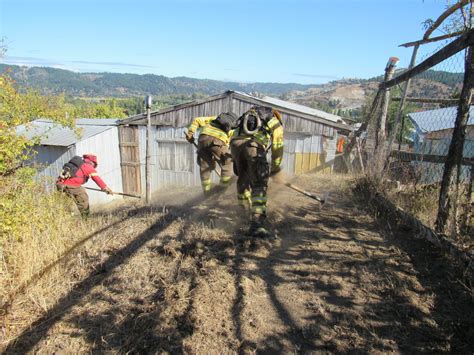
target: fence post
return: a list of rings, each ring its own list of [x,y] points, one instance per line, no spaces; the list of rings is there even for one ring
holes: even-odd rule
[[[383,161],[380,154],[384,142],[386,137],[386,122],[389,102],[390,94],[390,88],[384,88],[382,99],[380,114],[377,118],[375,130],[374,162],[374,173],[377,174],[380,172],[380,165]],[[392,79],[395,69],[397,63],[399,59],[395,57],[390,57],[385,70],[384,83]]]
[[[342,157],[345,164],[349,172],[353,172],[352,166],[350,160],[350,155],[354,147],[358,143],[358,138],[363,132],[367,131],[368,126],[372,118],[377,110],[381,96],[383,90],[379,88],[377,92],[371,105],[370,111],[364,121],[358,129],[350,136],[351,138],[344,150],[344,153]]]
[[[356,145],[357,139],[361,134],[361,133],[366,131],[368,125],[378,106],[381,94],[381,90],[380,88],[377,92],[375,97],[372,103],[371,108],[368,115],[362,124],[356,132],[352,135],[351,139],[347,145],[344,152],[344,157],[349,156],[354,146]]]
[[[389,138],[388,145],[385,157],[386,157],[385,164],[385,170],[389,167],[388,163],[390,154],[392,150],[392,146],[394,141],[401,122],[403,117],[403,111],[411,80],[411,78],[406,81],[401,98],[393,128]],[[412,69],[415,65],[417,53],[420,45],[415,45],[412,54],[411,60],[408,69]],[[402,123],[402,130],[400,135],[399,150],[401,143],[404,126]]]
[[[145,168],[146,172],[146,204],[149,205],[151,201],[151,159],[152,143],[151,116],[152,96],[146,96],[145,101],[145,105],[147,113],[147,122],[146,145],[146,164]]]
[[[436,223],[436,231],[445,234],[451,234],[456,233],[459,227],[457,222],[458,218],[457,200],[458,190],[460,180],[461,166],[467,125],[469,117],[469,113],[472,100],[474,79],[474,64],[472,59],[474,47],[472,45],[466,49],[465,68],[464,80],[451,142],[445,164],[442,182],[440,191],[438,213]]]

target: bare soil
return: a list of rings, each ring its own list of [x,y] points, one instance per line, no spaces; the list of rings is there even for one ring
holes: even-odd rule
[[[318,175],[306,175],[294,181],[305,189],[321,194],[331,190],[331,199],[322,209],[318,203],[285,187],[272,186],[269,195],[269,223],[278,238],[265,240],[246,237],[246,221],[239,215],[233,188],[204,199],[196,188],[169,192],[159,197],[154,207],[122,211],[127,217],[104,236],[99,235],[63,267],[73,276],[74,286],[45,309],[29,305],[27,300],[18,300],[13,312],[3,317],[4,353],[128,353],[302,353],[313,352],[400,353],[443,352],[472,353],[474,349],[474,323],[472,291],[465,283],[453,262],[433,249],[427,242],[415,239],[407,232],[391,230],[367,212],[365,200],[352,195],[345,179]]]

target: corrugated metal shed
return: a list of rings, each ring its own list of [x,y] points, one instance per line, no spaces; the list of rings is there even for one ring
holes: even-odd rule
[[[27,124],[19,126],[17,129],[17,134],[26,136],[28,139],[39,138],[41,145],[51,146],[68,147],[82,140],[92,137],[108,130],[113,126],[116,126],[118,120],[102,120],[108,122],[98,123],[99,119],[80,119],[76,120],[76,129],[72,129],[58,124],[50,120],[44,119],[38,119]]]
[[[64,164],[68,162],[74,155],[82,155],[86,153],[93,153],[97,155],[99,162],[97,169],[98,173],[110,188],[114,191],[122,191],[122,180],[118,133],[117,119],[76,119],[75,124],[82,135],[77,135],[73,129],[56,124],[50,120],[38,119],[26,126],[19,126],[17,130],[18,134],[23,134],[30,138],[40,137],[40,143],[33,148],[36,152],[31,163],[38,170],[36,178],[44,182],[49,189],[53,189],[56,180]],[[88,191],[90,205],[109,202],[122,196],[117,195],[111,196],[100,192]],[[90,180],[85,186],[98,188],[93,181]]]
[[[446,108],[437,109],[407,114],[419,134],[453,128],[457,114],[457,107],[448,107]],[[474,104],[470,109],[470,115],[468,125],[474,125]]]
[[[334,136],[336,129],[347,132],[351,131],[351,127],[343,122],[341,117],[318,110],[266,96],[254,96],[240,92],[230,91],[225,92],[225,93],[209,97],[201,100],[197,100],[163,109],[151,113],[152,125],[163,126],[186,127],[193,118],[200,116],[207,116],[216,115],[222,112],[231,111],[239,115],[243,114],[246,111],[253,105],[261,105],[270,106],[280,111],[282,115],[285,131],[290,132],[298,132],[302,133],[324,135],[330,137]],[[142,125],[146,124],[146,117],[143,113],[121,121],[120,124],[137,125]]]
[[[238,115],[242,114],[254,105],[264,105],[277,109],[282,115],[285,134],[285,143],[283,163],[284,170],[290,175],[302,173],[316,168],[320,171],[331,172],[334,160],[337,137],[339,130],[346,134],[352,129],[340,117],[318,110],[266,96],[255,96],[239,92],[227,91],[225,93],[159,110],[151,113],[152,129],[151,187],[152,191],[168,186],[182,186],[199,185],[200,181],[195,148],[187,143],[183,136],[186,128],[195,117],[217,115],[222,112],[231,111]],[[135,145],[139,147],[139,156],[133,161],[127,161],[132,157],[129,153],[121,165],[131,167],[136,166],[138,175],[145,177],[146,137],[146,117],[143,113],[120,122],[120,129],[127,138],[121,143],[124,150]],[[125,133],[132,130],[137,130],[138,136],[134,142],[130,141],[133,134]],[[141,178],[141,191],[145,191],[145,179]],[[127,177],[124,181],[132,178]]]

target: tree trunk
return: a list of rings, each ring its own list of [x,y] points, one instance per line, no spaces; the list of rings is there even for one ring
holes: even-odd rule
[[[390,94],[390,88],[385,88],[382,97],[381,108],[379,116],[377,118],[375,130],[375,140],[373,166],[373,172],[375,175],[379,175],[381,163],[383,167],[383,159],[379,158],[384,154],[379,154],[383,151],[384,143],[386,139],[386,121],[387,117]],[[393,76],[397,62],[398,62],[398,58],[394,57],[390,57],[386,67],[385,72],[384,82],[388,82]]]
[[[395,122],[391,133],[389,139],[388,145],[385,154],[385,169],[389,168],[389,157],[392,150],[392,146],[394,141],[404,114],[404,109],[405,103],[410,85],[411,79],[408,79],[405,84],[401,98]],[[418,45],[414,47],[409,67],[408,69],[412,69],[415,66],[416,58],[419,46]],[[403,137],[403,126],[402,128],[400,136]],[[399,144],[401,144],[402,138],[400,138]]]
[[[452,234],[456,233],[459,227],[457,224],[457,217],[458,213],[457,209],[458,189],[462,165],[461,165],[467,125],[469,117],[469,113],[472,100],[474,79],[474,65],[472,59],[473,46],[467,48],[466,52],[464,81],[453,133],[445,165],[439,198],[439,206],[436,224],[436,229],[437,233]]]

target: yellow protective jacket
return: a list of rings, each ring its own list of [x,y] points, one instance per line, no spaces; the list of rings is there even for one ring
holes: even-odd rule
[[[228,133],[216,127],[211,124],[213,120],[217,119],[217,116],[209,116],[207,117],[198,117],[194,119],[188,127],[188,134],[193,135],[197,131],[195,130],[201,129],[200,134],[208,135],[219,139],[223,141],[227,145],[229,145],[233,130]]]
[[[252,135],[248,135],[243,132],[240,128],[235,129],[231,138],[231,140],[238,139],[252,139],[263,146],[267,150],[271,141],[272,161],[272,169],[280,168],[282,161],[284,144],[284,140],[283,127],[279,119],[274,116],[264,125],[263,129],[260,129],[256,134]]]

